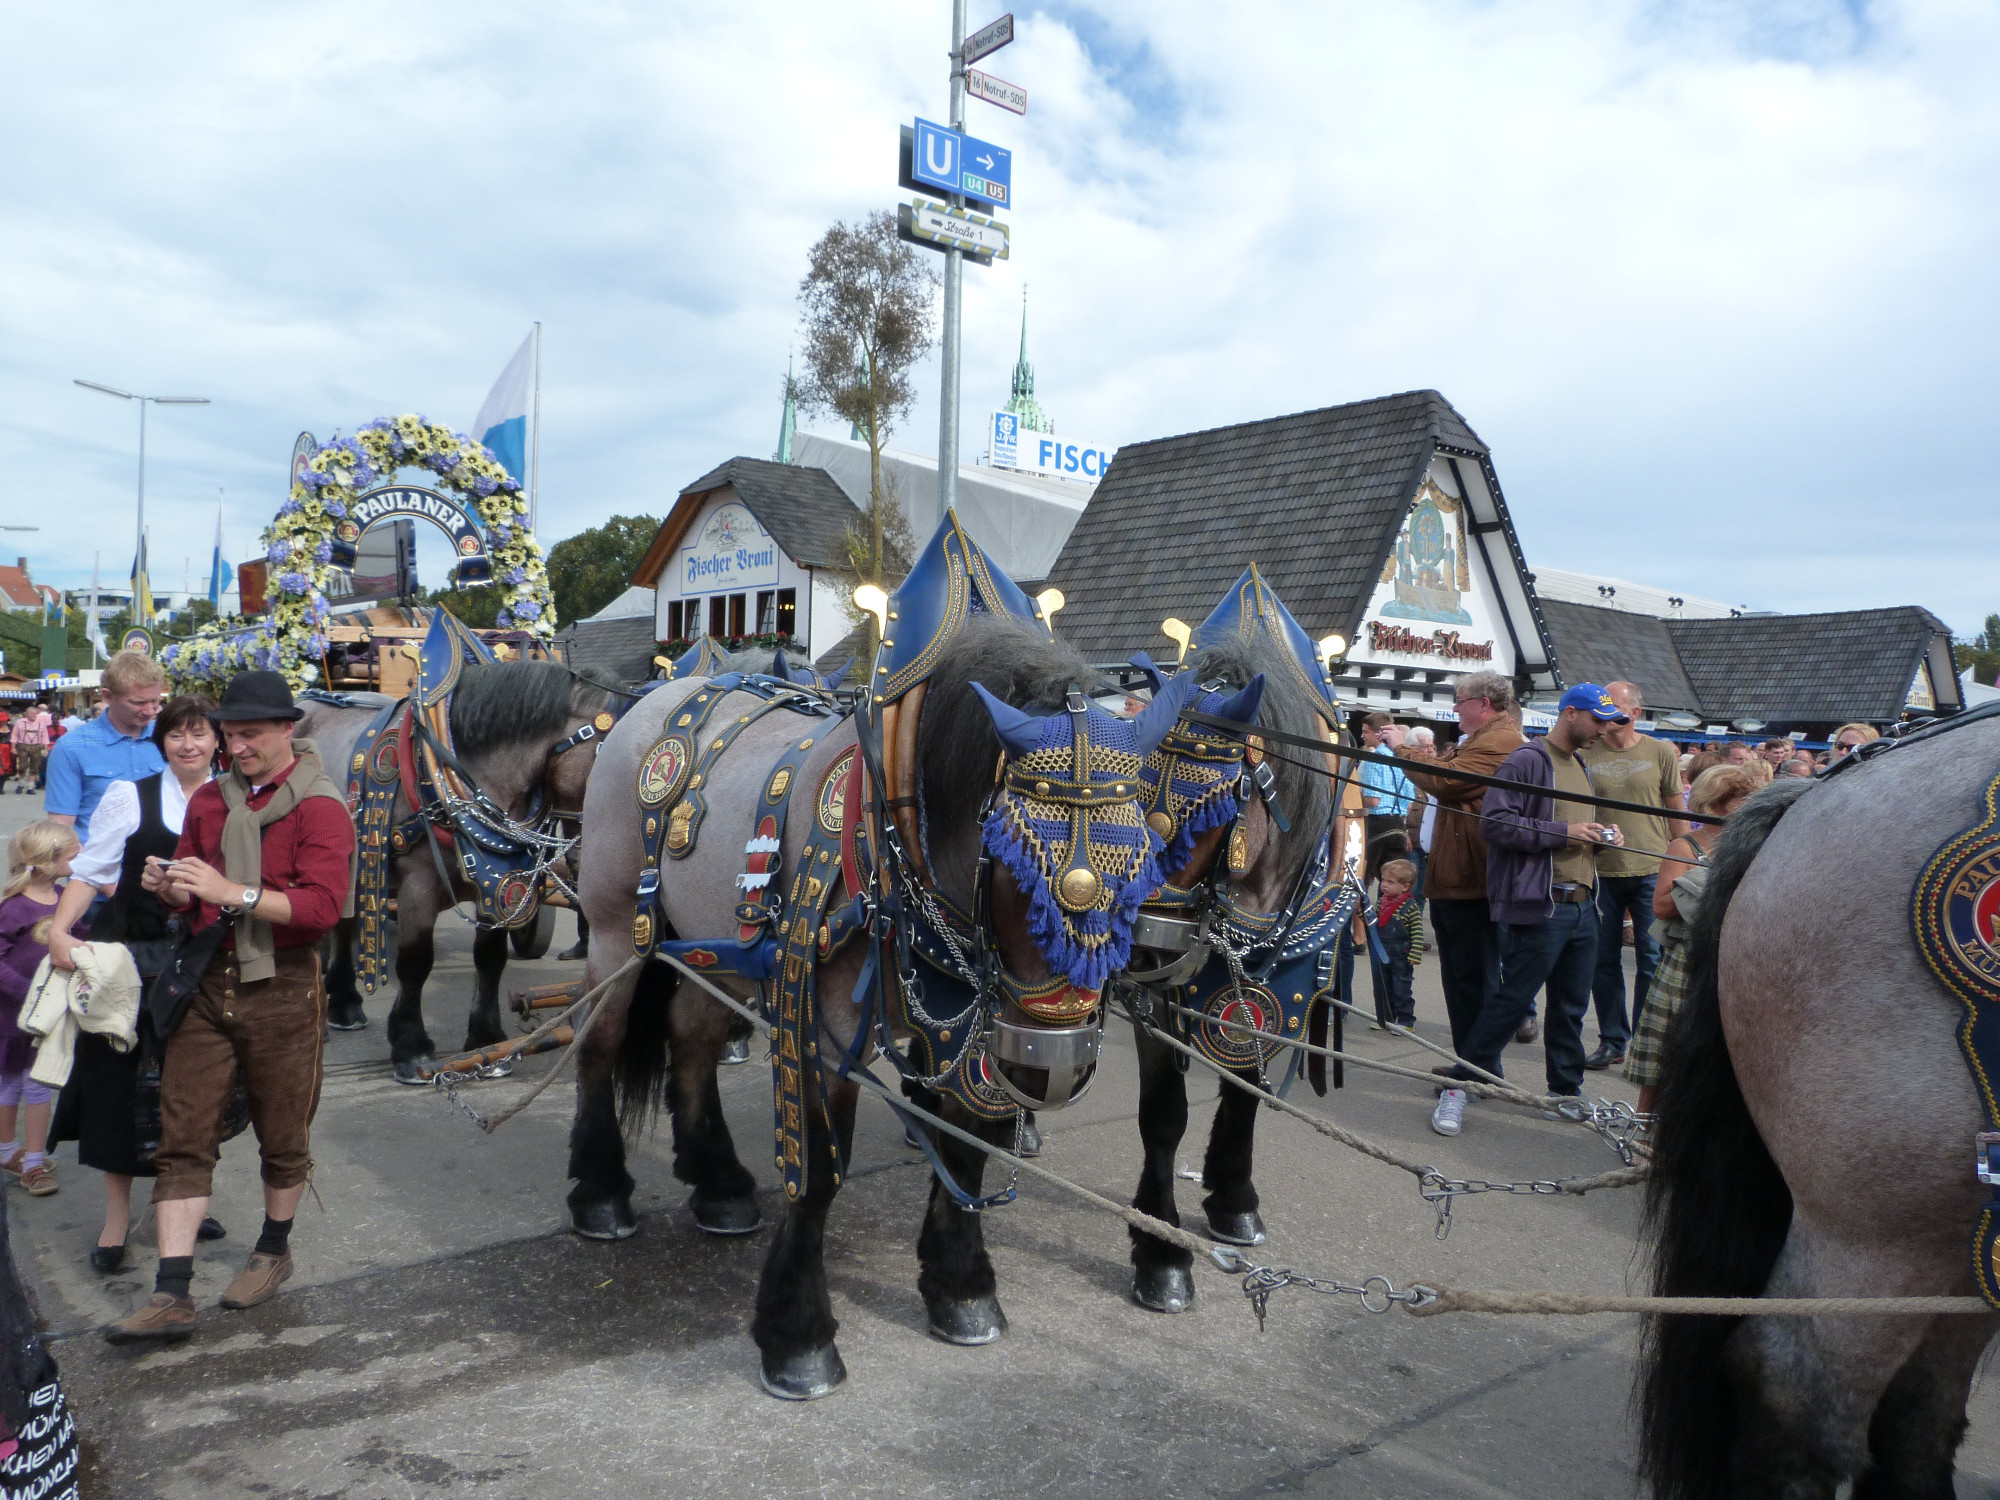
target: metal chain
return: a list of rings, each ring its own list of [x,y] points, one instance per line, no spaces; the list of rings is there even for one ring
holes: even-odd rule
[[[1218,1245],[1209,1251],[1211,1259],[1226,1273],[1242,1275],[1242,1290],[1256,1316],[1260,1333],[1265,1329],[1269,1298],[1277,1291],[1294,1288],[1330,1295],[1355,1296],[1364,1310],[1380,1316],[1400,1304],[1415,1312],[1438,1301],[1437,1291],[1420,1283],[1400,1291],[1388,1277],[1374,1274],[1357,1283],[1314,1277],[1286,1269],[1262,1266],[1250,1260],[1234,1247]]]

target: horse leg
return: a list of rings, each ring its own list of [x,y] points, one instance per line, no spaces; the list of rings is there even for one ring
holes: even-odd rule
[[[362,996],[356,984],[354,953],[356,918],[341,919],[332,933],[333,959],[324,972],[328,1002],[327,1025],[336,1030],[360,1030],[367,1025]]]
[[[464,1050],[471,1051],[507,1040],[500,1016],[499,999],[500,983],[507,962],[510,934],[505,928],[475,928],[473,951],[475,970],[475,998],[469,1017]]]
[[[1869,1466],[1853,1485],[1852,1500],[1953,1500],[1955,1455],[1968,1427],[1965,1408],[1972,1379],[2000,1318],[1949,1316],[1936,1318],[1921,1344],[1892,1380],[1879,1401],[1869,1428]]]
[[[1175,1155],[1186,1130],[1188,1111],[1185,1081],[1173,1053],[1153,1039],[1144,1027],[1135,1026],[1139,1068],[1139,1128],[1146,1156],[1132,1206],[1177,1227],[1180,1222],[1174,1194]],[[1142,1306],[1167,1314],[1187,1311],[1195,1296],[1192,1253],[1134,1228],[1130,1230],[1134,1271],[1132,1297]]]
[[[425,1084],[436,1067],[435,1046],[425,1026],[422,1011],[422,989],[434,965],[434,938],[431,920],[422,920],[422,910],[409,910],[407,893],[398,901],[402,918],[399,923],[395,966],[399,990],[386,1023],[395,1080],[408,1084]]]
[[[1203,1167],[1204,1209],[1212,1235],[1223,1243],[1254,1246],[1266,1240],[1266,1228],[1258,1212],[1259,1198],[1252,1179],[1255,1128],[1261,1107],[1258,1096],[1224,1082],[1221,1087]],[[1254,1075],[1240,1072],[1237,1076],[1254,1083]]]
[[[760,1278],[752,1335],[761,1353],[761,1380],[767,1392],[786,1400],[809,1400],[832,1394],[846,1378],[846,1370],[833,1340],[839,1325],[832,1312],[824,1268],[824,1224],[838,1188],[833,1178],[828,1147],[829,1126],[814,1102],[808,1102],[805,1150],[809,1167],[806,1193],[789,1203],[783,1223],[772,1244]],[[831,1126],[843,1144],[843,1160],[851,1147],[858,1083],[828,1080]]]
[[[1733,1495],[1743,1500],[1832,1500],[1839,1486],[1868,1467],[1871,1424],[1882,1398],[1931,1330],[1925,1318],[1860,1317],[1746,1318],[1726,1337],[1722,1365],[1734,1392]],[[1963,1243],[1922,1246],[1850,1242],[1800,1216],[1795,1218],[1765,1296],[1885,1296],[1956,1288],[1965,1279]],[[1907,1441],[1918,1430],[1892,1416],[1889,1425]],[[1936,1433],[1935,1411],[1923,1425]],[[1920,1385],[1915,1376],[1903,1399]]]
[[[679,997],[671,1010],[672,1075],[671,1079],[675,1177],[693,1188],[690,1206],[699,1229],[719,1237],[750,1234],[761,1225],[755,1179],[739,1161],[722,1108],[716,1071],[727,1039],[734,1031],[732,1014],[690,990]]]
[[[983,1214],[961,1207],[934,1174],[925,1220],[916,1246],[921,1268],[918,1286],[926,1307],[929,1333],[945,1342],[961,1345],[983,1345],[997,1340],[1008,1324],[997,1297],[997,1280],[983,1241]],[[979,1196],[988,1155],[940,1130],[935,1133],[935,1150],[956,1184],[970,1196]],[[1017,1134],[1015,1119],[989,1120],[976,1117],[954,1102],[947,1101],[941,1117],[995,1145],[1012,1146]]]
[[[566,1197],[573,1231],[584,1238],[618,1241],[636,1232],[638,1221],[631,1202],[634,1181],[626,1167],[625,1139],[619,1120],[619,1096],[625,1094],[628,1118],[642,1116],[667,1065],[664,1015],[677,985],[677,975],[655,962],[609,986],[598,1000],[589,1031],[578,1046],[577,1107],[571,1133],[567,1174],[576,1181]],[[585,975],[590,987],[603,980],[594,959]]]

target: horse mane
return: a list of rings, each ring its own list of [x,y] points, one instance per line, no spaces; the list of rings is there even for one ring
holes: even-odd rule
[[[452,695],[451,724],[455,750],[462,757],[477,757],[506,746],[559,737],[571,719],[591,717],[604,703],[607,695],[599,688],[580,680],[566,665],[533,659],[466,665]]]
[[[1238,690],[1261,672],[1266,679],[1257,719],[1264,727],[1313,739],[1324,724],[1324,704],[1302,684],[1296,663],[1288,658],[1288,648],[1261,632],[1250,636],[1235,636],[1200,651],[1187,668],[1200,682],[1220,678]],[[1289,835],[1274,834],[1284,843],[1278,889],[1289,889],[1304,866],[1313,858],[1328,828],[1333,806],[1332,778],[1312,763],[1312,752],[1294,750],[1266,757],[1275,771],[1278,802],[1294,832]]]
[[[991,787],[1002,747],[986,711],[971,688],[975,681],[1005,703],[1041,715],[1061,710],[1071,684],[1094,694],[1115,686],[1073,647],[1051,636],[1045,628],[1010,615],[972,614],[941,655],[930,676],[917,736],[919,788],[927,841],[937,841],[941,855],[960,833],[977,846],[979,808]],[[959,872],[956,860],[932,859],[933,872],[964,877],[963,888],[952,894],[969,900],[971,867]]]

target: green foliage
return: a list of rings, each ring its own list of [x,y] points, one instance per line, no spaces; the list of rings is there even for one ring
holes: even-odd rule
[[[442,608],[465,624],[476,629],[497,629],[497,614],[506,602],[506,591],[502,586],[489,584],[461,588],[445,587],[427,591],[422,595],[423,603]]]
[[[1990,686],[1996,684],[1996,677],[2000,675],[2000,614],[1989,614],[1985,619],[1982,633],[1969,641],[1954,643],[1955,662],[1959,669],[1972,666],[1975,681]]]
[[[662,524],[655,517],[617,515],[598,527],[590,528],[553,545],[548,554],[547,567],[559,625],[568,625],[596,613],[630,587],[634,573]]]

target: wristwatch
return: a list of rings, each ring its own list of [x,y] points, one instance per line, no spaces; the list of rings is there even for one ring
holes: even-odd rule
[[[263,893],[261,888],[245,888],[242,892],[238,903],[225,905],[220,910],[233,917],[245,914],[252,910],[259,902]]]

